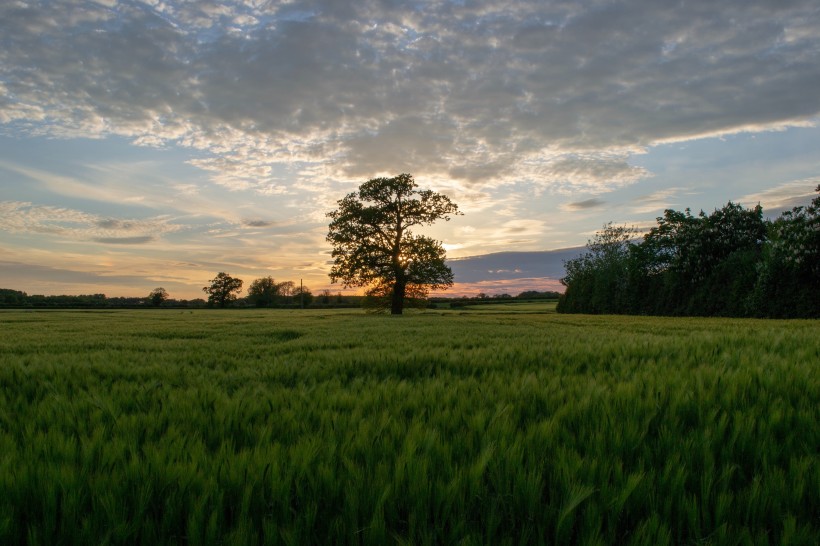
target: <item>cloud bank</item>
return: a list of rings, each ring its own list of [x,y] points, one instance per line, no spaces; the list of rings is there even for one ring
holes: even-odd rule
[[[524,181],[560,192],[607,192],[636,182],[652,174],[629,164],[629,158],[656,144],[814,123],[820,110],[820,17],[815,0],[781,2],[696,0],[678,4],[635,0],[486,2],[347,0],[184,2],[147,1],[33,1],[0,4],[0,131],[6,134],[96,138],[118,135],[144,146],[183,146],[199,154],[192,162],[210,174],[212,182],[231,189],[273,194],[291,191],[283,172],[303,191],[324,193],[332,180],[345,183],[382,173],[409,172],[465,192]]]

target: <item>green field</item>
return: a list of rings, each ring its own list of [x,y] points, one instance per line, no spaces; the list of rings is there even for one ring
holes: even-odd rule
[[[8,311],[0,314],[0,544],[801,544],[820,545],[820,322],[557,315],[549,305],[504,305],[456,310],[436,310],[395,317],[370,315],[357,311],[244,310],[226,311]]]

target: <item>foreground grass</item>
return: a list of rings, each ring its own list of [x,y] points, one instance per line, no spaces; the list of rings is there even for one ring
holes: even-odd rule
[[[582,316],[535,313],[545,308],[506,305],[499,309],[430,312],[395,318],[345,311],[221,311],[0,312],[0,544],[820,544],[820,324],[816,321],[766,321]]]

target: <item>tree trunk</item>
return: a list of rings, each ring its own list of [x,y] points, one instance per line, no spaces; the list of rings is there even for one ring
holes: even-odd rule
[[[391,309],[391,314],[396,315],[401,315],[403,311],[404,300],[406,288],[406,282],[402,280],[401,281],[397,280],[394,285],[392,296]]]

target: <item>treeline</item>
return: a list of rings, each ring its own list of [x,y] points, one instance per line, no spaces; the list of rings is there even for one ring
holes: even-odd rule
[[[250,283],[246,297],[240,298],[244,281],[224,272],[219,272],[209,285],[201,288],[208,296],[206,304],[211,307],[230,307],[303,308],[353,307],[360,305],[361,296],[344,296],[340,293],[332,294],[330,290],[323,290],[315,296],[309,288],[301,284],[297,285],[292,281],[277,282],[270,276],[256,279]]]
[[[480,293],[473,297],[456,297],[452,298],[442,297],[438,297],[430,298],[430,306],[435,307],[442,305],[448,305],[454,308],[486,304],[526,302],[550,300],[554,301],[559,299],[561,293],[552,291],[525,291],[514,296],[506,293],[490,295],[484,293]]]
[[[136,308],[154,305],[150,297],[108,297],[104,294],[74,295],[30,295],[21,291],[10,289],[0,289],[0,307],[13,308]],[[191,308],[205,307],[207,303],[204,299],[180,300],[167,298],[161,302],[161,306],[166,307]]]
[[[291,281],[276,282],[270,277],[254,280],[245,297],[239,297],[243,281],[220,272],[207,289],[208,299],[175,299],[162,287],[155,288],[146,297],[108,297],[104,294],[74,295],[30,295],[22,291],[11,289],[0,289],[0,308],[70,309],[75,308],[87,309],[140,308],[177,308],[190,309],[212,307],[232,307],[311,308],[360,307],[361,297],[344,295],[325,290],[313,295],[309,288],[297,285]]]
[[[820,184],[817,195],[808,207],[796,207],[772,221],[764,219],[760,205],[750,210],[731,202],[709,215],[702,212],[694,217],[688,208],[683,212],[667,210],[642,240],[634,228],[609,224],[588,243],[586,253],[565,262],[566,275],[561,282],[567,287],[557,306],[558,312],[666,315],[795,318],[820,317]]]

